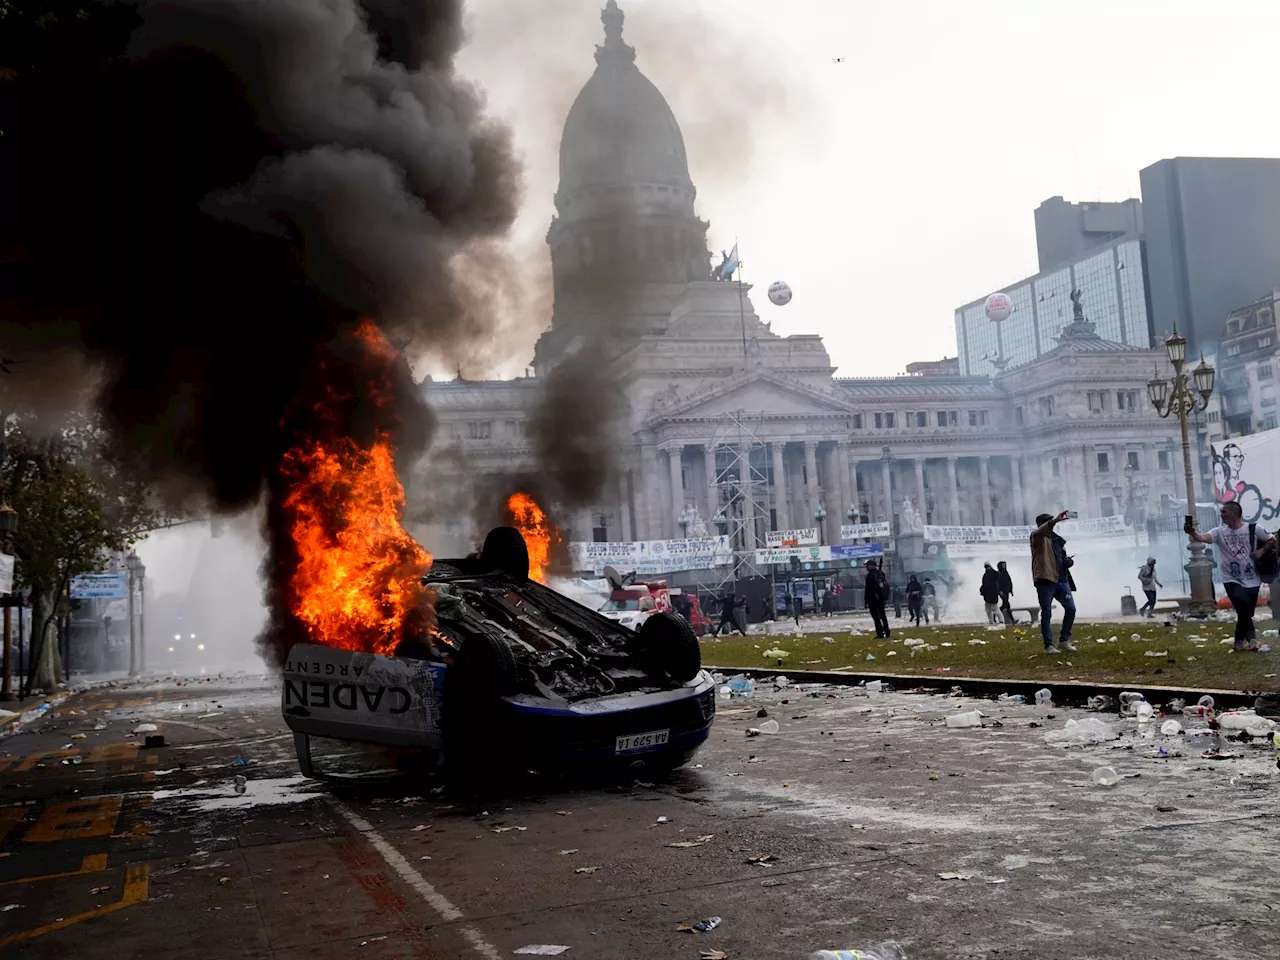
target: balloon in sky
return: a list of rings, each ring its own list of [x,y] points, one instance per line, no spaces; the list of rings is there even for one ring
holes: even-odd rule
[[[769,286],[768,291],[768,296],[771,302],[778,306],[783,306],[789,303],[792,298],[792,291],[788,284],[782,281],[776,281]]]

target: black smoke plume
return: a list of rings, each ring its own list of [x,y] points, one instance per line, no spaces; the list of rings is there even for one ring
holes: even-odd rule
[[[150,477],[174,495],[230,511],[279,495],[277,470],[289,446],[314,426],[316,404],[331,404],[324,429],[359,439],[381,429],[393,438],[406,461],[422,452],[431,428],[406,369],[382,383],[382,363],[349,339],[362,317],[372,317],[393,344],[454,354],[490,331],[471,258],[485,259],[514,218],[519,176],[506,129],[486,119],[479,95],[455,74],[453,60],[462,39],[460,0],[135,0],[87,4],[95,33],[88,53],[9,88],[0,174],[24,186],[14,214],[25,257],[24,302],[52,323],[72,304],[88,310],[72,349],[83,350],[103,371],[99,401],[118,445],[149,465]],[[269,595],[277,637],[282,617],[279,515],[270,509]],[[364,402],[375,388],[387,391],[382,404]]]

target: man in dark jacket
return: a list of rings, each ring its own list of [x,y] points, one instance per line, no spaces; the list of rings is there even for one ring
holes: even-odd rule
[[[868,560],[865,565],[867,572],[864,590],[864,599],[871,614],[875,625],[877,638],[890,638],[890,629],[886,618],[885,606],[887,598],[881,572],[876,569],[875,562]]]
[[[984,571],[980,587],[980,593],[984,602],[989,624],[997,624],[997,603],[999,599],[999,576],[989,562],[984,564]]]
[[[923,589],[915,574],[911,574],[906,587],[906,592],[909,618],[917,627],[921,622],[922,609]],[[927,617],[924,622],[928,623]]]
[[[1065,553],[1065,540],[1055,532],[1056,525],[1068,517],[1068,511],[1061,511],[1057,515],[1041,514],[1036,517],[1037,528],[1030,535],[1032,576],[1037,592],[1041,618],[1041,631],[1047,653],[1056,654],[1062,651],[1075,652],[1076,648],[1071,642],[1071,632],[1076,610],[1073,594],[1076,587],[1069,570],[1074,560]],[[1063,608],[1063,619],[1058,644],[1054,644],[1051,625],[1052,605],[1056,599]]]
[[[997,565],[997,571],[999,582],[1000,608],[1006,624],[1014,624],[1015,620],[1010,603],[1010,597],[1014,594],[1011,576],[1008,571],[1006,561],[999,561]]]

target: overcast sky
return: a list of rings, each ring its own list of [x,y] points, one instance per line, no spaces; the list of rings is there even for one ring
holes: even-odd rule
[[[1042,200],[1058,194],[1075,201],[1116,200],[1139,195],[1138,170],[1172,156],[1280,156],[1280,124],[1275,120],[1276,59],[1268,41],[1280,34],[1280,3],[1270,0],[1210,4],[1199,0],[869,0],[620,0],[638,65],[664,92],[684,130],[701,216],[711,222],[710,246],[717,251],[738,240],[757,311],[779,334],[819,333],[842,376],[892,376],[910,362],[956,355],[953,308],[1037,271],[1033,211]],[[527,166],[527,195],[514,242],[533,278],[547,261],[543,239],[552,214],[559,136],[570,102],[594,68],[593,45],[602,41],[601,0],[470,0],[471,41],[460,67],[488,91],[492,111],[511,122]],[[776,278],[790,282],[796,297],[785,309],[771,306],[763,291]],[[531,353],[534,322],[509,364],[496,374],[518,374]],[[545,304],[533,300],[530,313],[546,320]]]

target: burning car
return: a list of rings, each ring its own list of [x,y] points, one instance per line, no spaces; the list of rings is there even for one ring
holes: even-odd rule
[[[664,771],[686,763],[706,739],[715,714],[715,683],[701,667],[700,646],[687,620],[669,611],[658,612],[635,632],[529,578],[528,547],[517,529],[499,526],[490,532],[480,553],[463,559],[436,560],[422,582],[434,605],[435,623],[401,641],[391,656],[306,644],[294,645],[284,666],[283,717],[293,732],[302,773],[317,776],[310,752],[312,736],[419,749],[442,761],[445,768],[464,781],[480,781],[519,768],[585,764],[597,768],[617,763]]]

